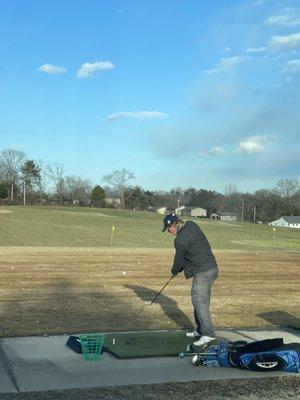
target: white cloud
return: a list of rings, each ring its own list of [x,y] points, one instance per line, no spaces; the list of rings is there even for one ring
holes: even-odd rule
[[[272,26],[295,26],[300,25],[300,18],[299,16],[295,14],[294,9],[290,8],[286,9],[284,14],[274,15],[268,18],[267,21],[267,25]]]
[[[300,32],[296,33],[285,36],[274,36],[270,38],[269,45],[270,47],[275,50],[288,49],[295,49],[300,47]]]
[[[233,50],[228,46],[227,46],[221,51],[224,52],[230,52]]]
[[[280,54],[275,57],[274,56],[274,60],[279,60],[288,58],[293,56],[297,56],[299,52],[295,50],[290,50],[292,51],[284,52]]]
[[[142,119],[153,118],[165,118],[169,115],[167,114],[162,112],[156,111],[135,111],[131,112],[119,112],[110,114],[107,116],[107,120],[110,121],[115,121],[117,120],[130,118],[144,120]]]
[[[225,154],[225,150],[222,147],[216,146],[212,148],[211,148],[209,152],[210,152],[210,154],[219,156],[220,155],[221,155]]]
[[[245,61],[246,60],[250,59],[250,57],[240,56],[232,56],[234,57],[225,58],[221,58],[221,59],[215,68],[207,70],[203,70],[203,72],[210,74],[220,73],[221,72],[225,71],[229,71],[233,69],[238,65]]]
[[[243,152],[250,155],[262,153],[265,149],[266,143],[271,140],[270,136],[266,135],[261,136],[257,135],[258,136],[252,136],[247,138],[243,141],[239,142],[236,152]]]
[[[115,65],[109,61],[95,61],[97,62],[89,63],[89,62],[82,64],[80,68],[77,72],[77,76],[80,78],[87,78],[92,76],[96,73],[100,71],[104,71],[112,69],[116,68],[115,67]]]
[[[198,157],[206,158],[207,157],[211,155],[212,156],[220,156],[224,154],[225,154],[225,150],[222,147],[216,146],[214,147],[213,147],[208,151],[201,151],[197,153]]]
[[[292,73],[300,73],[300,59],[295,59],[293,60],[287,61],[286,64],[287,67],[286,68],[283,72]]]
[[[250,48],[246,49],[246,52],[249,53],[257,53],[266,51],[268,49],[265,47],[258,47],[256,48]]]
[[[50,74],[57,74],[66,73],[67,71],[67,69],[63,67],[60,67],[47,63],[39,67],[38,70],[40,72],[42,72]]]

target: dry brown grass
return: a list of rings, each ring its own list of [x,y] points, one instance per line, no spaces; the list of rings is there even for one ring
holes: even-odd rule
[[[12,336],[38,334],[71,333],[90,331],[121,331],[159,329],[177,329],[190,327],[192,323],[192,309],[190,301],[190,281],[181,276],[175,278],[160,297],[158,303],[151,306],[147,306],[139,313],[143,301],[151,300],[169,278],[173,255],[172,251],[144,249],[135,250],[127,249],[38,248],[3,247],[0,250],[0,324],[1,336]],[[294,325],[300,306],[300,268],[299,253],[279,253],[223,251],[216,253],[220,269],[220,275],[213,288],[212,304],[211,308],[216,327],[252,327],[278,325]]]

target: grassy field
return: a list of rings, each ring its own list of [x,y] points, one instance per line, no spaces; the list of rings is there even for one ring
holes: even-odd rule
[[[111,247],[110,239],[113,225],[115,229],[112,247],[135,248],[172,248],[173,239],[170,235],[161,232],[162,224],[162,216],[157,214],[120,210],[67,207],[0,207],[0,242],[2,246],[78,247]],[[230,223],[202,219],[197,221],[209,239],[213,249],[240,250],[249,251],[276,250],[300,251],[300,230],[295,229],[277,228],[274,236],[273,227],[249,223]]]
[[[118,331],[190,328],[193,320],[190,296],[190,282],[181,275],[172,281],[157,303],[139,313],[143,302],[151,300],[169,277],[174,253],[172,236],[161,232],[162,216],[148,213],[106,209],[41,207],[1,207],[0,212],[0,316],[0,336],[9,336],[100,331]],[[212,313],[216,327],[256,327],[284,325],[299,326],[300,292],[300,231],[282,228],[276,230],[275,242],[271,227],[245,223],[223,223],[219,221],[197,220],[212,244],[220,269],[220,275],[213,288]],[[110,240],[113,225],[115,228],[113,245]]]

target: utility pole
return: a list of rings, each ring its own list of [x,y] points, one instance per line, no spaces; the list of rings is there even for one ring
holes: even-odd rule
[[[244,220],[244,201],[242,197],[242,219],[241,217],[243,223]]]
[[[26,203],[26,185],[25,180],[24,178],[23,185],[23,204],[25,207]]]

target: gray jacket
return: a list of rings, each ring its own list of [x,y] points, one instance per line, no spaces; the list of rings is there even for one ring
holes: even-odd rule
[[[207,271],[216,268],[218,268],[216,260],[212,252],[209,242],[201,229],[194,221],[187,221],[178,232],[174,241],[174,245],[176,250],[173,266],[171,270],[172,275],[176,275],[180,272],[184,271],[185,277],[188,279],[198,273]]]

